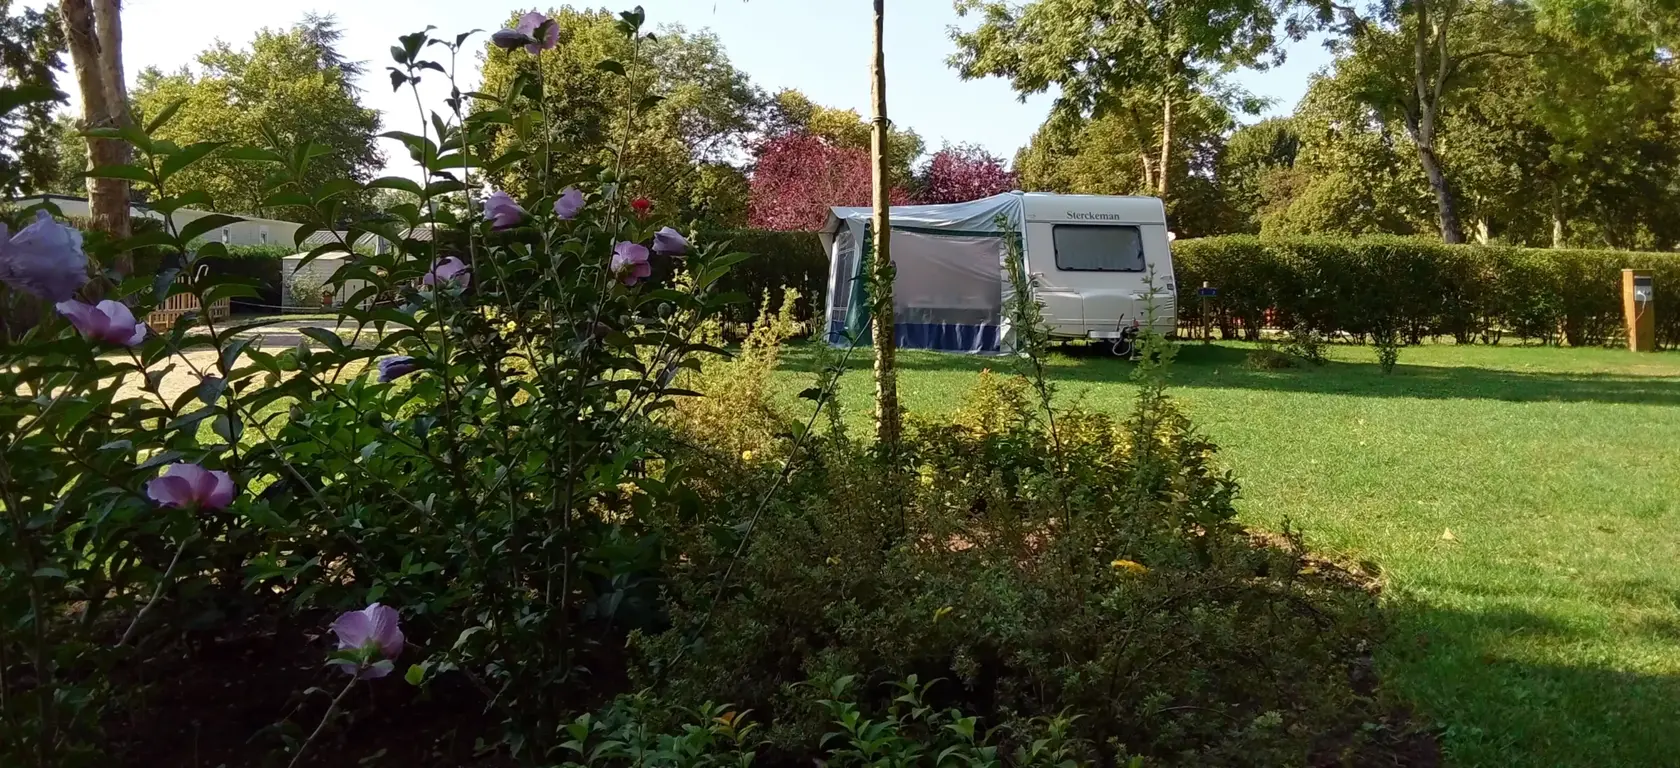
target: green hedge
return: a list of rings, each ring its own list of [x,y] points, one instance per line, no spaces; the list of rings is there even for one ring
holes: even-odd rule
[[[727,290],[744,292],[750,300],[727,314],[730,321],[745,322],[755,318],[761,299],[768,290],[771,296],[773,311],[780,307],[783,285],[800,291],[800,302],[795,311],[795,320],[808,323],[822,314],[825,305],[828,276],[828,258],[816,233],[755,230],[738,230],[706,234],[707,241],[729,241],[731,250],[752,253],[753,257],[735,266],[722,281]]]
[[[1225,236],[1176,242],[1172,251],[1180,289],[1181,320],[1191,325],[1200,321],[1198,289],[1205,281],[1220,292],[1208,305],[1213,324],[1227,337],[1239,332],[1253,335],[1266,324],[1285,327],[1301,322],[1320,331],[1366,335],[1391,327],[1413,343],[1427,337],[1451,337],[1461,342],[1495,341],[1504,336],[1581,346],[1622,343],[1621,269],[1647,268],[1656,274],[1658,343],[1666,348],[1680,346],[1680,302],[1664,296],[1680,297],[1680,253],[1518,248],[1506,246],[1454,246],[1408,238],[1320,239],[1277,239],[1248,236]]]

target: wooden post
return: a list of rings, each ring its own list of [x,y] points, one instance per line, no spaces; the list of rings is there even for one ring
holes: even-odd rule
[[[1623,269],[1622,274],[1622,288],[1629,349],[1636,352],[1649,352],[1655,350],[1655,316],[1654,281],[1652,273],[1647,270]]]
[[[892,293],[894,273],[890,255],[890,188],[892,181],[888,174],[887,161],[890,123],[887,116],[883,0],[874,0],[874,46],[871,67],[873,113],[872,118],[873,260],[870,266],[876,393],[876,437],[878,446],[889,456],[897,453],[901,430],[901,423],[896,384],[896,320]]]

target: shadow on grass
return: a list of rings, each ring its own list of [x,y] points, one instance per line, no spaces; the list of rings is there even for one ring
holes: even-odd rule
[[[1384,686],[1424,713],[1440,730],[1447,764],[1457,766],[1542,767],[1567,766],[1654,766],[1680,763],[1680,675],[1646,674],[1594,666],[1586,658],[1578,665],[1518,658],[1513,649],[1524,650],[1526,656],[1568,657],[1570,649],[1592,641],[1555,619],[1515,608],[1473,612],[1428,606],[1405,599],[1388,603],[1395,632],[1382,651]],[[1673,626],[1663,623],[1636,627],[1653,638],[1672,637]]]
[[[1307,366],[1278,370],[1257,370],[1247,366],[1247,348],[1218,345],[1182,344],[1169,378],[1176,387],[1237,388],[1320,394],[1427,399],[1486,399],[1516,402],[1593,402],[1680,406],[1680,378],[1591,373],[1535,373],[1484,368],[1408,365],[1403,362],[1392,374],[1385,375],[1375,363],[1332,362],[1322,366]],[[1132,363],[1077,349],[1071,354],[1059,353],[1052,357],[1050,370],[1054,380],[1066,382],[1119,383],[1129,381]],[[901,353],[898,366],[905,371],[977,372],[983,369],[1010,370],[1011,358],[909,351]],[[798,371],[814,370],[814,353],[807,344],[789,349],[782,367]],[[872,367],[872,357],[861,349],[851,356],[849,368],[863,370]]]

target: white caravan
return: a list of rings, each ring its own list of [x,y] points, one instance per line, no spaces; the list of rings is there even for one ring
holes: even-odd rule
[[[1169,335],[1176,326],[1176,289],[1163,204],[1157,198],[1010,192],[966,203],[891,208],[896,339],[901,347],[984,353],[1012,350],[1013,337],[1004,308],[1012,290],[1004,263],[1006,232],[1021,236],[1026,273],[1032,275],[1047,327],[1054,338],[1103,340],[1119,354],[1128,350],[1130,338],[1152,317],[1155,330]],[[868,305],[863,276],[872,244],[869,207],[833,208],[820,236],[832,260],[827,305],[827,339],[835,345],[867,341]]]

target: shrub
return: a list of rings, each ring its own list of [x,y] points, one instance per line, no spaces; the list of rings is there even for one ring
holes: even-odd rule
[[[1416,239],[1378,237],[1347,240],[1312,238],[1267,239],[1247,235],[1178,241],[1173,248],[1182,306],[1194,306],[1196,288],[1205,281],[1221,291],[1209,306],[1222,333],[1229,339],[1240,326],[1251,339],[1272,319],[1284,328],[1301,321],[1323,333],[1345,333],[1364,338],[1390,327],[1402,343],[1416,343],[1426,337],[1449,336],[1463,343],[1479,340],[1495,342],[1505,335],[1548,343],[1561,339],[1572,345],[1617,344],[1621,339],[1620,269],[1639,268],[1655,271],[1657,285],[1680,286],[1680,254],[1610,251],[1532,249],[1503,246],[1452,246]],[[1680,347],[1680,319],[1670,312],[1659,322],[1658,341],[1664,347]]]
[[[1125,422],[1078,411],[1056,413],[1054,438],[1027,379],[986,373],[951,420],[911,420],[900,471],[882,471],[867,448],[842,437],[798,441],[796,429],[756,451],[801,460],[790,476],[773,466],[722,474],[707,464],[717,453],[690,458],[691,469],[730,478],[726,488],[697,487],[699,507],[751,509],[758,499],[768,503],[750,522],[669,519],[664,535],[684,557],[670,569],[670,630],[638,637],[639,677],[669,702],[728,700],[764,714],[769,748],[793,761],[815,758],[833,713],[807,707],[802,686],[854,676],[866,692],[862,707],[887,707],[899,691],[880,693],[890,682],[914,675],[947,681],[929,701],[979,715],[984,727],[1026,734],[1035,720],[1069,714],[1067,733],[1104,765],[1144,756],[1172,765],[1270,765],[1302,763],[1373,712],[1371,702],[1349,687],[1349,666],[1375,636],[1373,600],[1304,561],[1299,544],[1259,545],[1233,522],[1235,483],[1212,463],[1213,449],[1154,383]],[[1144,359],[1170,359],[1152,346]]]
[[[43,767],[108,763],[100,728],[125,708],[142,706],[143,681],[158,679],[155,660],[193,652],[251,617],[295,614],[308,624],[380,601],[399,610],[406,644],[390,628],[337,624],[342,652],[321,643],[319,679],[298,685],[306,701],[326,685],[340,691],[319,724],[330,721],[352,688],[454,682],[505,723],[504,750],[541,762],[556,754],[572,714],[611,695],[576,683],[585,669],[610,669],[625,631],[654,624],[662,548],[649,520],[687,506],[683,465],[653,435],[656,416],[686,394],[665,377],[714,349],[697,340],[731,300],[718,284],[741,259],[704,240],[652,256],[673,279],[661,284],[638,279],[660,221],[641,219],[618,193],[628,179],[608,169],[578,183],[587,202],[574,220],[552,214],[558,184],[546,184],[521,201],[498,193],[483,202],[500,214],[462,219],[427,202],[483,185],[485,177],[449,164],[467,154],[499,169],[548,155],[496,131],[539,112],[531,90],[516,85],[501,94],[479,93],[422,122],[435,132],[401,137],[421,168],[450,167],[450,173],[378,184],[414,187],[420,199],[350,227],[389,234],[394,227],[437,226],[468,246],[466,259],[446,262],[435,244],[406,239],[393,253],[362,256],[334,274],[332,288],[359,279],[395,301],[364,311],[351,300],[338,316],[363,339],[351,344],[324,330],[293,350],[258,349],[232,328],[205,328],[190,314],[163,335],[133,325],[172,293],[191,292],[206,306],[221,298],[260,295],[257,278],[223,273],[158,286],[145,276],[116,283],[101,274],[97,291],[126,304],[70,305],[74,326],[52,314],[33,327],[7,326],[0,356],[0,626],[0,764]],[[343,178],[314,189],[304,183],[319,146],[179,147],[125,127],[136,163],[92,172],[145,180],[158,211],[204,197],[173,186],[175,172],[219,151],[258,165],[273,195],[295,200],[309,227],[341,224],[340,194],[363,186]],[[414,85],[456,58],[466,37],[434,38],[422,31],[392,48],[400,84]],[[190,271],[235,254],[220,243],[192,244],[219,220],[211,215],[143,240],[166,248],[166,263]],[[255,739],[253,750],[303,751],[323,729],[310,723],[280,723]],[[84,268],[65,234],[50,254],[54,280]],[[9,278],[0,293],[3,309],[50,290]],[[183,391],[164,391],[172,367],[195,374]],[[639,11],[621,16],[624,35],[643,40]],[[88,239],[96,261],[128,245]],[[272,757],[231,764],[285,763]]]

